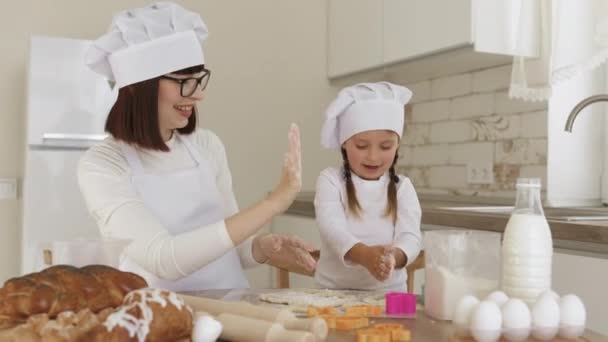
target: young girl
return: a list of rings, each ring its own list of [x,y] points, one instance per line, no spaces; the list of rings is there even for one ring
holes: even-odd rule
[[[315,279],[320,287],[376,290],[406,291],[406,277],[405,266],[416,258],[421,248],[421,235],[420,231],[421,209],[414,187],[407,177],[396,174],[394,169],[398,156],[398,149],[404,125],[404,107],[413,94],[407,88],[386,82],[357,84],[343,89],[327,109],[321,140],[324,148],[340,150],[344,166],[328,168],[322,171],[318,179],[314,204],[322,241],[320,257],[315,274]]]

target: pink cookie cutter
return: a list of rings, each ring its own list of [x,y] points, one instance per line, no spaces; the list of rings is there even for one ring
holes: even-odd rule
[[[416,295],[414,294],[402,292],[393,292],[385,294],[386,314],[406,314],[411,315],[416,313]]]

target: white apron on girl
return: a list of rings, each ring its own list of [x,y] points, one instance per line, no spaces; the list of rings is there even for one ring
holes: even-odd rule
[[[153,213],[173,236],[225,219],[225,213],[224,202],[215,182],[215,177],[210,162],[198,153],[187,138],[182,138],[179,133],[175,133],[178,141],[182,142],[197,165],[195,167],[166,174],[147,174],[143,168],[141,161],[133,147],[127,144],[122,144],[122,150],[132,171],[132,182],[147,208]],[[124,271],[134,272],[145,278],[150,287],[154,287],[177,291],[191,291],[209,289],[248,288],[249,284],[245,275],[235,248],[214,261],[195,272],[185,277],[175,281],[161,279],[141,267],[128,257],[123,258],[119,268]]]

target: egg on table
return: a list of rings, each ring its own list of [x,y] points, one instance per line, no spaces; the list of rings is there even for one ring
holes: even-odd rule
[[[559,305],[551,295],[544,295],[539,297],[532,307],[532,334],[537,340],[546,341],[553,339],[557,335],[560,321],[560,309]]]
[[[560,337],[567,339],[575,339],[582,335],[585,329],[586,315],[586,310],[584,305],[578,296],[571,294],[562,297],[559,304],[560,306],[560,320],[559,333]]]
[[[474,310],[479,303],[479,301],[475,296],[467,295],[460,299],[458,303],[455,311],[453,317],[453,323],[456,329],[456,334],[461,337],[466,337],[470,336],[470,332],[469,328],[470,322],[471,317]]]
[[[502,325],[504,337],[509,341],[514,342],[518,342],[526,340],[530,333],[532,322],[532,317],[528,306],[521,299],[511,298],[501,307],[502,315]]]
[[[500,307],[506,303],[509,299],[507,295],[502,291],[497,290],[491,293],[487,296],[485,300],[492,301],[494,302]]]
[[[479,342],[497,342],[501,335],[502,319],[502,315],[500,309],[496,303],[492,301],[481,301],[475,308],[471,316],[470,325],[471,335]]]

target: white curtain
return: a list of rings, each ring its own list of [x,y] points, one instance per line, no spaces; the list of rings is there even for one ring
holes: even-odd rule
[[[510,97],[531,101],[541,101],[549,99],[552,87],[560,82],[572,79],[598,67],[608,59],[608,0],[505,0],[518,2],[537,1],[540,9],[533,13],[528,12],[533,7],[527,6],[519,6],[520,10],[519,16],[515,18],[517,30],[516,45],[524,46],[530,39],[529,34],[538,35],[539,56],[535,58],[520,56],[514,56],[512,75],[509,93]]]

